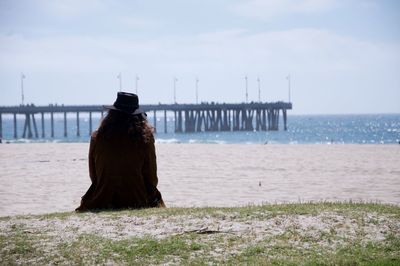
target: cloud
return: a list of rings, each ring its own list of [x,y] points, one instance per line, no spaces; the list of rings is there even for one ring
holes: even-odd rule
[[[336,111],[338,102],[345,102],[350,106],[342,111],[351,110],[351,105],[360,96],[366,110],[373,102],[386,97],[396,98],[400,81],[395,71],[400,68],[400,46],[395,44],[361,41],[353,37],[343,36],[330,31],[310,28],[252,33],[242,29],[206,33],[188,36],[163,37],[146,39],[110,36],[98,38],[87,36],[68,36],[29,38],[18,35],[4,35],[0,37],[0,77],[3,83],[12,75],[18,77],[18,73],[25,72],[31,82],[38,76],[37,88],[44,91],[49,84],[56,84],[58,101],[66,103],[73,102],[74,96],[69,93],[72,86],[77,92],[85,87],[85,93],[101,96],[101,91],[108,92],[117,84],[116,76],[118,72],[123,72],[123,83],[133,87],[135,73],[141,76],[140,84],[143,103],[170,102],[173,75],[179,77],[178,92],[179,102],[192,102],[195,75],[200,77],[201,100],[237,102],[243,99],[244,76],[249,75],[250,100],[255,100],[256,77],[260,76],[263,86],[268,91],[263,93],[266,100],[287,100],[286,82],[285,78],[290,72],[293,83],[293,95],[298,112],[309,113],[317,110]],[[90,102],[82,96],[81,102]],[[310,96],[314,103],[310,105]]]
[[[400,51],[399,46],[361,41],[351,37],[342,36],[329,31],[308,28],[291,30],[251,33],[242,29],[201,34],[188,37],[168,37],[150,40],[131,38],[105,37],[101,38],[69,36],[34,38],[28,38],[17,35],[6,35],[0,36],[0,69],[17,71],[23,67],[36,72],[74,72],[78,71],[89,72],[101,72],[129,68],[137,65],[150,68],[158,68],[162,71],[186,73],[188,68],[193,72],[211,70],[225,72],[229,71],[238,72],[243,71],[256,72],[262,69],[301,69],[315,72],[328,71],[360,71],[364,69],[398,63]],[[198,69],[203,65],[205,69]]]
[[[293,14],[300,14],[304,13],[307,14],[324,12],[329,10],[333,8],[338,2],[334,0],[267,0],[269,1],[261,0],[248,0],[246,1],[242,1],[232,6],[231,9],[236,14],[247,17],[263,20],[270,20],[278,17],[287,16]]]
[[[54,17],[63,18],[74,18],[83,16],[94,13],[107,11],[107,1],[93,0],[87,0],[83,1],[77,0],[67,0],[69,1],[57,0],[52,1],[44,0],[36,0],[37,9],[42,10],[46,13]]]
[[[133,16],[119,16],[113,19],[116,27],[120,26],[127,30],[144,30],[153,29],[159,27],[161,24],[157,21],[141,17]]]

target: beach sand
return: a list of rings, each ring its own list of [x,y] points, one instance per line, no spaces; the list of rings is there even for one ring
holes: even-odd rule
[[[159,188],[167,205],[176,207],[209,206],[223,207],[228,206],[241,206],[253,204],[316,201],[361,201],[400,204],[400,146],[396,145],[288,145],[202,144],[160,144],[156,144],[158,165]],[[88,143],[32,143],[28,144],[0,144],[0,216],[27,214],[38,214],[74,210],[79,204],[80,198],[86,191],[90,184],[87,167]]]

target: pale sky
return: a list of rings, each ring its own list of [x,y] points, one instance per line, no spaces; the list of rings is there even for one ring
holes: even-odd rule
[[[119,80],[117,76],[121,73],[123,90],[135,92],[135,80],[138,75],[138,92],[141,103],[173,103],[173,81],[176,76],[176,98],[178,103],[196,103],[195,86],[198,77],[199,101],[209,101],[234,103],[245,101],[245,76],[248,77],[249,101],[258,101],[258,77],[260,81],[261,101],[288,101],[288,74],[291,78],[291,99],[294,108],[290,114],[392,113],[400,113],[400,1],[394,0],[155,0],[118,1],[114,0],[47,0],[0,0],[0,105],[19,105],[21,101],[21,72],[26,76],[24,80],[25,102],[43,106],[51,103],[66,104],[108,104],[113,102],[119,89]]]

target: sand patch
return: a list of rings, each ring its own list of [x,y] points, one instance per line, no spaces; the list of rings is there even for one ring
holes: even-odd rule
[[[168,206],[185,207],[199,207],[212,206],[217,207],[244,206],[250,204],[321,201],[358,201],[400,204],[400,150],[398,145],[260,145],[226,144],[222,145],[210,144],[157,144],[159,187]],[[90,183],[87,167],[88,143],[33,143],[31,144],[18,144],[2,145],[0,151],[0,203],[0,216],[24,214],[38,214],[74,210],[79,204],[81,196],[86,192]]]

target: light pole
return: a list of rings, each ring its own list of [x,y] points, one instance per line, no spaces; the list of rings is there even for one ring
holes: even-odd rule
[[[290,104],[291,101],[291,80],[290,73],[287,77],[288,83],[288,98]]]
[[[258,101],[261,102],[261,90],[260,83],[260,79],[261,78],[257,77],[258,87]]]
[[[196,104],[198,104],[198,86],[199,80],[196,76],[196,81],[195,79],[196,83],[195,81],[196,89]]]
[[[135,89],[137,95],[138,93],[138,83],[139,79],[138,75],[136,75],[135,82]]]
[[[246,103],[248,103],[248,78],[249,77],[245,76],[245,82],[246,96],[245,94],[246,98]]]
[[[22,74],[21,72],[21,95],[22,105],[24,105],[24,82],[23,82],[26,77],[23,72]]]
[[[118,80],[119,78],[119,82],[120,92],[122,91],[122,76],[121,72],[120,72],[117,77]]]

